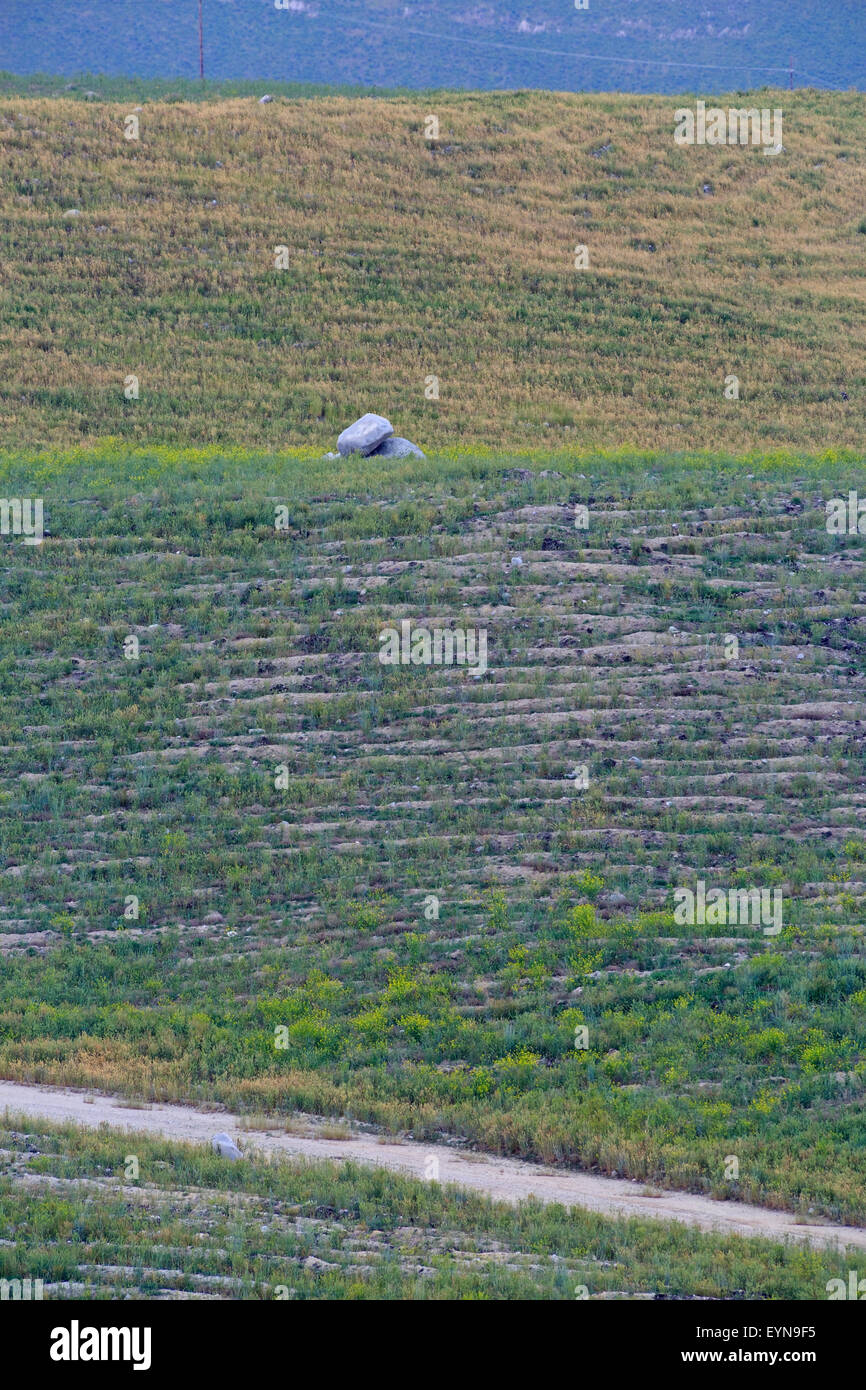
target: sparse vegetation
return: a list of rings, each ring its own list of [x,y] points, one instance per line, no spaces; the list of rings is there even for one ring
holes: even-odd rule
[[[824,502],[863,485],[864,291],[860,93],[786,93],[784,154],[674,145],[672,100],[534,93],[439,94],[440,139],[425,141],[420,98],[281,97],[146,101],[138,140],[123,139],[124,103],[23,95],[0,79],[5,366],[0,385],[0,494],[45,500],[45,542],[0,536],[0,885],[0,1075],[232,1108],[254,1129],[312,1111],[336,1141],[354,1120],[413,1136],[786,1208],[806,1218],[865,1223],[866,786],[863,535],[829,535]],[[143,1185],[131,1193],[117,1172],[126,1138],[40,1129],[36,1140],[7,1123],[0,1174],[0,1268],[50,1279],[56,1293],[272,1297],[277,1282],[299,1297],[574,1297],[575,1283],[599,1293],[820,1298],[836,1257],[527,1206],[516,1211],[367,1170],[264,1166],[142,1140]],[[381,664],[378,633],[404,621],[486,632],[487,667]],[[697,883],[782,893],[783,928],[677,919],[675,890]],[[383,409],[429,452],[425,459],[323,459],[340,427],[367,408]],[[574,268],[575,244],[590,247],[590,270]]]
[[[518,1209],[488,1202],[478,1196],[353,1165],[250,1161],[228,1166],[200,1147],[167,1144],[147,1137],[39,1125],[12,1119],[0,1123],[0,1278],[42,1278],[47,1299],[189,1297],[219,1299],[595,1299],[600,1297],[823,1298],[830,1277],[846,1278],[852,1257],[798,1246],[780,1247],[761,1240],[713,1236],[652,1221],[609,1221],[593,1213],[525,1203]],[[136,1180],[125,1175],[131,1147],[140,1167]]]
[[[827,535],[822,498],[846,493],[859,471],[841,455],[810,459],[549,458],[449,455],[397,464],[107,450],[5,460],[4,490],[44,492],[51,535],[40,548],[15,543],[0,643],[5,755],[0,1066],[6,1076],[93,1086],[134,1096],[218,1100],[255,1114],[305,1109],[430,1138],[455,1132],[483,1147],[860,1222],[866,1214],[859,1165],[864,1138],[863,955],[863,583],[861,539]],[[379,627],[409,614],[485,624],[491,668],[480,682],[455,667],[383,667],[377,660]],[[701,877],[735,887],[758,883],[784,891],[784,931],[675,925],[672,891]],[[571,525],[576,501],[592,512],[588,533]],[[140,636],[139,660],[122,657],[127,633]],[[739,634],[738,659],[725,658],[722,634]],[[274,530],[276,505],[289,506],[290,530]],[[570,772],[587,763],[590,786],[577,790]],[[739,1156],[738,1179],[724,1178],[727,1155]],[[139,919],[123,917],[129,894],[139,898]],[[588,1048],[574,1048],[576,1026],[588,1027]],[[622,551],[639,538],[639,564]]]

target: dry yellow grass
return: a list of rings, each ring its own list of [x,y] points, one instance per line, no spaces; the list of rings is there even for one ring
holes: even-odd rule
[[[750,147],[680,148],[673,142],[674,112],[685,98],[516,93],[407,98],[148,103],[140,111],[140,140],[124,139],[125,105],[6,97],[0,104],[0,155],[3,165],[0,426],[11,443],[72,442],[108,435],[153,442],[332,443],[337,429],[365,409],[378,409],[427,447],[460,442],[638,445],[658,448],[859,445],[862,439],[864,372],[863,100],[858,94],[764,91],[730,103],[784,109],[784,153],[773,159]],[[439,117],[439,144],[424,140],[427,114]],[[728,373],[740,378],[740,401],[723,396]],[[589,247],[590,269],[573,268],[578,243]],[[139,399],[124,399],[124,380],[139,377]],[[288,269],[274,269],[275,247],[288,247]],[[425,398],[425,381],[438,377],[439,400]]]

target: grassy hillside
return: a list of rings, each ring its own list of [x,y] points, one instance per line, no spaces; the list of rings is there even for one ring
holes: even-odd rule
[[[5,459],[3,495],[44,495],[49,535],[40,547],[5,538],[0,668],[3,765],[0,1069],[5,1076],[91,1085],[148,1097],[219,1099],[248,1111],[343,1113],[425,1137],[455,1134],[485,1147],[863,1222],[864,1109],[864,618],[863,538],[827,535],[823,503],[862,482],[860,456],[513,456],[451,453],[407,462],[109,450]],[[490,668],[479,680],[457,666],[382,666],[379,629],[408,617],[416,624],[484,627]],[[758,925],[677,925],[673,892],[696,883],[781,891],[784,929],[770,937]],[[126,637],[139,638],[138,659],[124,658]],[[587,507],[587,529],[575,529],[575,506]]]
[[[147,1137],[41,1126],[11,1118],[0,1122],[0,1216],[6,1238],[0,1248],[0,1278],[43,1279],[46,1299],[206,1298],[229,1299],[446,1299],[775,1298],[824,1299],[829,1278],[847,1279],[853,1255],[701,1233],[651,1222],[607,1220],[595,1214],[527,1203],[518,1211],[469,1194],[352,1165],[246,1162],[233,1166],[194,1146],[170,1145]],[[130,1150],[140,1166],[137,1178],[129,1178]]]
[[[784,107],[784,151],[675,146],[673,98],[509,94],[343,95],[137,100],[25,95],[1,87],[0,495],[45,499],[45,543],[0,536],[0,1075],[161,1098],[219,1102],[277,1124],[296,1108],[442,1140],[864,1224],[866,799],[863,535],[829,535],[824,504],[863,486],[866,367],[862,98],[764,90],[733,103]],[[13,1217],[17,1247],[0,1264],[115,1297],[126,1289],[269,1298],[277,1271],[299,1297],[572,1297],[575,1281],[602,1292],[821,1297],[834,1262],[813,1256],[529,1210],[516,1215],[406,1182],[347,1173],[224,1169],[203,1155],[144,1145],[146,1198],[120,1189],[113,1138],[7,1132],[0,1209]],[[487,668],[382,665],[380,632],[403,623],[486,632]],[[681,923],[675,895],[699,883],[781,894],[779,933],[750,922]],[[373,408],[429,451],[425,460],[324,460],[340,428]]]
[[[122,137],[129,104],[0,97],[0,157],[3,163],[0,429],[8,443],[72,443],[110,435],[124,441],[332,446],[337,430],[365,409],[377,409],[427,449],[469,442],[507,448],[635,445],[662,449],[860,446],[866,417],[866,227],[862,198],[865,115],[860,95],[764,92],[730,100],[784,108],[784,153],[768,158],[753,148],[680,148],[672,140],[678,98],[454,93],[419,100],[346,98],[148,102],[140,112],[140,140]],[[426,114],[440,119],[436,146],[423,137]],[[576,245],[589,247],[590,269],[574,269]],[[725,399],[725,379],[739,377],[740,400]],[[274,269],[275,247],[288,247],[288,269]],[[139,399],[125,398],[124,381],[139,378]],[[424,396],[436,376],[439,400]]]

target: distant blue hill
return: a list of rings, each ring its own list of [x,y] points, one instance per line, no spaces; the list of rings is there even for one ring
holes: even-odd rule
[[[220,80],[243,79],[392,87],[550,88],[559,90],[718,91],[788,85],[791,58],[796,86],[866,88],[866,0],[590,0],[588,10],[577,10],[574,0],[278,0],[203,0],[206,77]],[[198,0],[0,0],[0,68],[16,73],[96,73],[150,77],[198,77]]]

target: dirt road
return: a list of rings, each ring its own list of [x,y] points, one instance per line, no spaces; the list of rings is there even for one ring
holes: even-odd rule
[[[95,1093],[0,1081],[0,1111],[97,1128],[101,1124],[187,1142],[208,1142],[217,1131],[227,1131],[239,1139],[244,1150],[317,1159],[352,1160],[423,1178],[433,1175],[442,1183],[453,1183],[495,1199],[515,1203],[532,1195],[544,1202],[583,1207],[609,1216],[638,1216],[679,1222],[705,1230],[784,1241],[790,1239],[816,1244],[866,1249],[866,1228],[801,1223],[793,1215],[735,1202],[722,1202],[690,1193],[649,1188],[641,1183],[455,1150],[451,1147],[413,1142],[382,1141],[362,1131],[344,1138],[327,1139],[319,1132],[325,1121],[300,1117],[308,1132],[286,1134],[276,1126],[271,1130],[245,1130],[245,1118],[219,1111],[205,1112],[181,1105],[154,1104],[139,1108],[124,1100]]]

